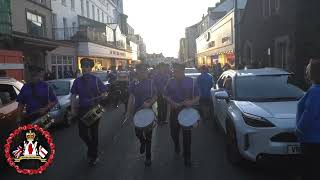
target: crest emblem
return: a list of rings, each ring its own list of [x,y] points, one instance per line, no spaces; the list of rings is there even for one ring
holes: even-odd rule
[[[46,170],[53,160],[55,153],[55,147],[52,141],[51,136],[49,133],[37,125],[25,125],[27,126],[20,127],[12,132],[7,140],[5,147],[5,155],[10,166],[14,167],[18,173],[31,175],[34,174],[39,174]]]

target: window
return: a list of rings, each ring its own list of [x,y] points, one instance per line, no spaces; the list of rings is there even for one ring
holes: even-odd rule
[[[52,15],[52,20],[53,28],[57,28],[57,16],[54,12]]]
[[[280,9],[280,7],[281,1],[279,0],[275,0],[274,4],[275,8],[275,12],[278,13],[279,13]]]
[[[74,57],[72,56],[64,56],[52,55],[51,60],[51,70],[54,75],[56,79],[65,78],[67,77],[66,73],[73,70],[73,65]]]
[[[104,23],[105,22],[104,17],[104,12],[102,10],[102,22]]]
[[[64,40],[67,40],[69,37],[68,28],[66,27],[68,27],[67,23],[67,19],[65,18],[63,18],[63,22],[64,34]]]
[[[43,16],[38,15],[30,12],[27,12],[27,29],[29,34],[36,36],[45,37],[46,35],[45,26],[45,22]]]
[[[66,0],[61,0],[62,5],[66,6]]]
[[[109,12],[109,4],[107,2],[107,12]]]
[[[87,17],[90,18],[89,4],[89,1],[86,1],[86,7],[87,13]]]
[[[92,7],[92,19],[95,20],[95,8],[93,4]]]
[[[269,17],[271,14],[271,0],[262,0],[262,6],[263,8],[262,12],[264,17]]]
[[[2,84],[0,86],[0,107],[1,107],[10,103],[14,102],[17,96],[17,94],[13,86],[12,85]]]
[[[73,22],[72,25],[73,28],[76,28],[76,22]]]
[[[74,10],[75,10],[75,1],[73,0],[71,0],[71,9]]]
[[[107,16],[107,23],[109,23],[109,16]]]
[[[100,23],[100,9],[97,9],[97,17],[99,18],[97,18]]]
[[[81,15],[84,16],[84,0],[81,0]]]

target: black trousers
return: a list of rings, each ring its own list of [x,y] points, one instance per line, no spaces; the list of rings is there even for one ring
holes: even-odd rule
[[[167,103],[163,96],[162,95],[158,95],[157,103],[158,107],[157,105],[158,117],[159,121],[162,122],[166,120],[167,110]]]
[[[170,124],[171,136],[175,146],[175,148],[179,148],[180,150],[180,143],[179,138],[181,126],[180,125],[178,122],[178,116],[179,112],[183,109],[171,109],[170,118]],[[190,129],[182,129],[183,139],[183,151],[184,159],[186,160],[190,160],[191,158],[191,144],[192,130]]]
[[[99,135],[98,131],[99,127],[99,120],[89,127],[87,127],[80,119],[78,124],[79,130],[79,134],[80,138],[84,141],[88,149],[87,154],[88,157],[92,158],[96,158],[98,155],[98,139]],[[78,117],[83,117],[84,114],[90,110],[91,109],[85,108],[80,108],[80,112],[79,110],[80,116]]]
[[[144,130],[136,128],[135,127],[135,132],[138,139],[139,139],[140,143],[141,144],[145,143],[146,147],[146,152],[145,150],[146,154],[144,155],[146,155],[146,159],[151,159],[151,153],[152,137],[152,132],[154,131],[150,130]]]
[[[304,163],[302,167],[303,167],[303,180],[319,180],[320,178],[319,170],[320,156],[320,144],[316,144],[302,143],[302,149],[303,163]]]
[[[203,119],[208,120],[209,120],[211,116],[212,118],[213,112],[213,103],[211,98],[201,97],[199,101],[200,107],[200,112]]]

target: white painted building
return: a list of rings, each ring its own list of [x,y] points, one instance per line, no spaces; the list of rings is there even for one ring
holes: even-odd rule
[[[95,60],[95,69],[98,70],[105,68],[106,69],[113,65],[120,66],[118,65],[126,66],[132,58],[132,53],[127,45],[126,35],[123,35],[118,24],[121,19],[121,15],[123,12],[123,0],[52,0],[53,19],[53,38],[56,40],[73,42],[74,46],[60,47],[53,51],[48,53],[47,58],[47,65],[49,70],[57,71],[57,78],[64,78],[59,75],[65,71],[69,71],[71,65],[74,71],[80,68],[79,63],[80,59],[84,57],[89,57]],[[73,59],[71,64],[70,63],[69,59]],[[55,64],[60,62],[63,64]],[[63,61],[65,58],[67,61]]]

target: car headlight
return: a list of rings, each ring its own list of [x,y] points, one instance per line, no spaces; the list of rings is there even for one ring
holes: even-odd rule
[[[257,116],[245,113],[243,113],[243,118],[246,124],[253,127],[275,127],[275,125],[271,123],[271,122],[266,119],[262,117]]]
[[[56,111],[61,109],[61,107],[59,103],[58,103],[49,111]]]

